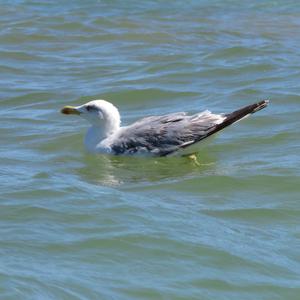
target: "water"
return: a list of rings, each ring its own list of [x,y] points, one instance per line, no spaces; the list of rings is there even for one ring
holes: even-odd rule
[[[192,1],[0,1],[0,139],[0,182],[1,187],[0,232],[0,299],[250,299],[300,299],[300,260],[299,147],[300,109],[299,105],[300,59],[300,6],[297,1]],[[96,98],[107,99],[119,107],[125,125],[146,115],[183,111],[195,112],[207,109],[217,112],[228,112],[261,99],[271,99],[271,104],[268,108],[224,131],[203,148],[199,155],[200,168],[181,157],[153,159],[88,155],[83,149],[82,140],[87,124],[78,118],[61,115],[59,111],[62,106],[80,104]]]

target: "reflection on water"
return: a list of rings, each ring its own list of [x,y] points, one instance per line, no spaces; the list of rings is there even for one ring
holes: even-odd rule
[[[100,154],[96,155],[85,154],[82,159],[83,167],[78,168],[77,171],[84,180],[106,186],[118,186],[129,183],[134,184],[136,183],[147,184],[165,180],[170,181],[185,177],[192,176],[196,173],[198,177],[202,173],[212,172],[215,167],[214,159],[206,153],[202,152],[200,157],[198,154],[199,166],[187,157],[181,157],[177,156],[171,157],[136,157],[104,155]]]

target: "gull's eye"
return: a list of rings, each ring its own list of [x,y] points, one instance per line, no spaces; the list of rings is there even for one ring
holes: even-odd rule
[[[86,106],[86,110],[89,111],[95,110],[95,107],[91,105],[87,105],[89,106]]]

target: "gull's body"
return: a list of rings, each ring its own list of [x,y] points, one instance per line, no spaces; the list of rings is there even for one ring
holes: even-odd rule
[[[146,117],[126,127],[121,127],[121,121],[118,109],[112,104],[104,100],[95,100],[77,107],[73,107],[67,106],[62,109],[62,113],[67,114],[76,114],[81,116],[90,122],[91,126],[87,131],[84,142],[87,150],[93,153],[108,153],[117,155],[124,154],[146,154],[154,156],[164,156],[176,153],[184,149],[188,151],[192,146],[211,135],[249,115],[267,106],[268,101],[263,101],[245,107],[229,114],[216,114],[206,111],[192,115],[188,115],[183,112],[176,113],[160,116],[154,116]]]

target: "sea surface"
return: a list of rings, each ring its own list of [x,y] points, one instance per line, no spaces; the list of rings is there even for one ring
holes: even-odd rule
[[[287,0],[223,1],[218,0],[156,1],[71,1],[1,0],[0,8],[0,300],[96,299],[132,300],[136,299],[191,300],[296,300],[300,299],[300,47],[300,2]],[[270,99],[269,107],[228,128],[202,147],[198,155],[199,167],[185,157],[151,158],[92,155],[85,152],[82,141],[88,124],[77,116],[64,116],[59,111],[63,106],[81,104],[94,99],[107,99],[119,107],[124,126],[146,115],[185,111],[193,113],[207,109],[217,113],[228,112],[263,99]]]

